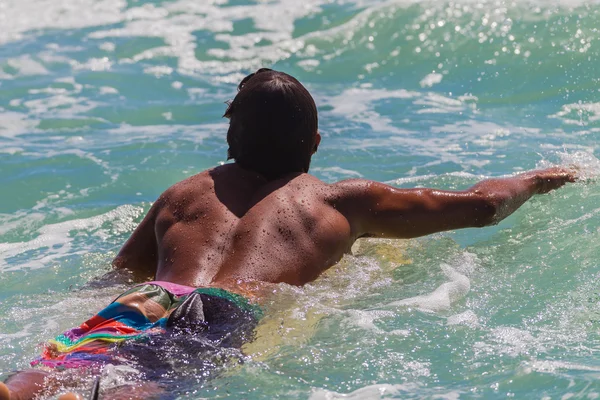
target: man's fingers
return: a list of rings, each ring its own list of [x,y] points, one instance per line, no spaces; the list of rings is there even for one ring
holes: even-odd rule
[[[538,175],[538,179],[540,179],[541,187],[538,193],[548,193],[548,192],[559,188],[563,186],[568,183],[572,183],[577,181],[577,177],[575,173],[565,168],[559,167],[555,167],[545,170],[539,172],[542,172]]]
[[[563,174],[562,179],[566,181],[565,182],[575,182],[579,179],[578,178],[576,171],[570,170],[565,170]]]
[[[575,166],[571,165],[563,169],[564,173],[568,176],[571,182],[573,182],[576,180],[577,180],[579,172],[580,172],[580,168],[579,168]]]
[[[577,182],[579,169],[574,166],[570,166],[566,167],[555,167],[544,170],[551,175],[549,178],[554,175],[553,179],[558,179],[567,182]]]

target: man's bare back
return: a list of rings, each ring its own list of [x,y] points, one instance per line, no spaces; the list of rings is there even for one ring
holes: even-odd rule
[[[329,185],[306,173],[296,173],[284,178],[269,181],[255,172],[246,170],[234,163],[203,172],[176,184],[161,195],[114,261],[115,266],[136,271],[140,276],[195,287],[219,287],[238,292],[248,282],[281,283],[302,285],[315,279],[348,252],[356,239],[363,236],[409,238],[450,229],[485,226],[503,219],[534,194],[546,192],[575,179],[571,172],[558,168],[531,172],[510,178],[487,180],[466,191],[454,192],[429,189],[397,189],[380,183],[364,180],[351,180]]]
[[[243,169],[235,164],[229,164],[195,175],[169,188],[154,204],[147,216],[121,251],[115,261],[115,266],[128,268],[149,276],[155,275],[156,279],[195,287],[214,286],[235,289],[239,281],[279,282],[300,285],[313,280],[323,271],[335,263],[348,251],[355,237],[346,217],[335,208],[337,189],[308,174],[297,174],[270,182],[257,174]]]

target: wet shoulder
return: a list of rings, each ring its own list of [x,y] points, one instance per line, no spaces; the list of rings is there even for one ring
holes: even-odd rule
[[[343,207],[363,200],[373,188],[373,185],[383,185],[374,181],[362,179],[350,179],[332,183],[327,183],[309,174],[303,174],[292,180],[282,188],[292,197],[310,197],[334,208]]]
[[[214,191],[214,184],[210,176],[209,171],[205,171],[183,180],[173,185],[163,192],[157,201],[161,209],[168,210],[174,213],[180,213],[192,206],[198,204],[201,199],[211,195]]]
[[[290,181],[285,185],[285,189],[290,196],[299,198],[308,197],[315,198],[324,201],[331,196],[332,185],[328,184],[313,176],[308,174],[303,174]]]

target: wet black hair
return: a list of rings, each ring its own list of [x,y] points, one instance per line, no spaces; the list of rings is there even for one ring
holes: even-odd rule
[[[311,95],[299,81],[287,74],[266,68],[262,68],[244,78],[238,86],[238,93],[228,107],[224,115],[230,122],[227,138],[229,146],[227,159],[233,159],[243,168],[256,171],[268,179],[276,179],[293,172],[308,172],[311,158],[317,147],[316,137],[318,129],[318,119],[316,105]]]

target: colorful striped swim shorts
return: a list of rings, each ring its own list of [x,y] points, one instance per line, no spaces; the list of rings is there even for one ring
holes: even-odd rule
[[[136,286],[117,297],[111,304],[78,327],[67,331],[46,343],[42,355],[30,364],[62,369],[111,364],[130,364],[132,349],[141,345],[144,349],[162,345],[173,339],[185,337],[185,342],[188,347],[192,336],[195,342],[201,339],[202,346],[214,348],[239,347],[252,338],[253,330],[262,314],[261,309],[242,296],[219,288],[196,288],[156,281]]]

